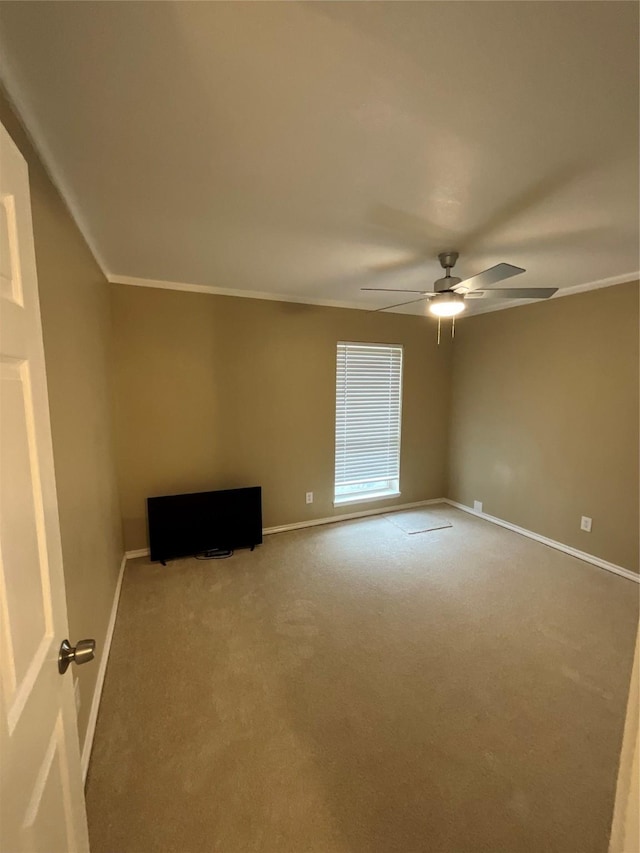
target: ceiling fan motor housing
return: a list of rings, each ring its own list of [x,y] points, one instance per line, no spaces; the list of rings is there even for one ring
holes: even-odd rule
[[[438,255],[438,257],[442,267],[447,270],[453,268],[455,265],[459,256],[459,253],[455,251],[449,251],[447,252],[443,252]]]
[[[434,281],[434,290],[437,292],[441,292],[449,290],[461,282],[460,278],[452,276],[447,276]]]

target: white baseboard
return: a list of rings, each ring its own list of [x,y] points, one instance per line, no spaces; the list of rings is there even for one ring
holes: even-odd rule
[[[380,507],[311,520],[307,520],[290,524],[271,527],[263,529],[263,534],[268,535],[327,524],[369,516],[384,514],[411,509],[433,504],[444,503],[444,497],[426,500],[380,508]]]
[[[149,548],[138,549],[132,550],[125,552],[125,557],[127,560],[134,559],[140,557],[144,557],[149,555]]]
[[[444,502],[467,513],[505,528],[586,562],[594,565],[632,581],[640,584],[640,575],[603,559],[546,537],[506,521],[482,512],[478,512],[472,508],[445,497]]]
[[[431,499],[398,505],[388,506],[383,508],[379,507],[350,513],[346,513],[333,516],[296,522],[285,525],[263,528],[263,536],[327,524],[336,523],[341,521],[411,509],[433,504],[437,504],[445,502],[444,498]],[[149,556],[149,548],[127,551],[125,555],[127,559]]]
[[[98,715],[109,655],[114,632],[121,589],[124,571],[127,560],[126,553],[122,558],[111,611],[105,638],[93,697],[82,751],[81,762],[83,778],[85,782],[87,775]]]

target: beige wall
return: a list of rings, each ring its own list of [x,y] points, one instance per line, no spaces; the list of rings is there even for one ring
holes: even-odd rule
[[[401,496],[389,505],[443,496],[445,486],[448,401],[450,382],[450,342],[437,347],[434,323],[426,319],[267,301],[115,285],[111,286],[115,341],[117,442],[120,489],[127,550],[146,546],[146,496],[257,484],[262,485],[264,524],[270,526],[333,515],[335,376],[336,344],[340,339],[404,344],[404,397],[402,431]],[[306,491],[314,491],[314,505],[305,505]],[[372,506],[360,504],[341,509],[345,513]]]
[[[639,283],[630,283],[465,319],[459,323],[455,339],[450,444],[449,497],[467,505],[481,500],[485,512],[638,572],[639,522],[638,487]],[[593,517],[592,533],[580,531],[581,515]]]
[[[4,95],[0,89],[0,119],[28,161],[54,455],[71,641],[90,636],[97,639],[97,660],[89,666],[74,669],[74,676],[80,680],[81,702],[79,718],[80,739],[83,743],[122,554],[121,530],[112,440],[109,374],[110,315],[108,285],[67,210],[53,186]]]

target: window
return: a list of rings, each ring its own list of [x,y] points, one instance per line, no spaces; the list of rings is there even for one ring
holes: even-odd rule
[[[334,504],[353,502],[399,494],[399,472],[403,351],[401,346],[349,343],[338,343],[337,350],[336,392],[336,443]]]

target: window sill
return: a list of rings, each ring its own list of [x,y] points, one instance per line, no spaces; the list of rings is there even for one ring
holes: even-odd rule
[[[333,506],[336,507],[344,505],[369,502],[387,499],[400,496],[402,492],[394,490],[389,490],[384,492],[378,492],[365,496],[347,496],[334,499]]]

